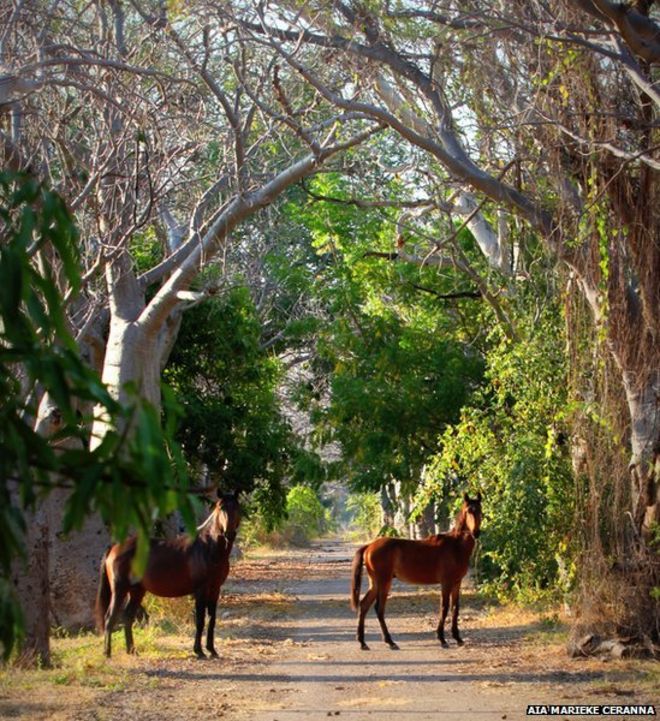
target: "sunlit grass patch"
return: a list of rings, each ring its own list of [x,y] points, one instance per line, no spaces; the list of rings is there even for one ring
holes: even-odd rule
[[[145,599],[144,605],[149,615],[149,622],[144,628],[156,627],[168,634],[188,633],[194,625],[194,599],[189,596],[178,598],[163,598],[148,594]],[[135,631],[142,630],[138,625]]]

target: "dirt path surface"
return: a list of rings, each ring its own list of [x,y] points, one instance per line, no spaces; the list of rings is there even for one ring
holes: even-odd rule
[[[467,645],[442,650],[436,639],[438,591],[395,585],[387,608],[388,627],[401,649],[393,652],[382,642],[374,612],[367,617],[367,638],[371,651],[361,651],[355,639],[355,617],[348,607],[348,587],[353,547],[338,542],[318,544],[298,560],[299,580],[285,572],[279,579],[286,582],[282,590],[298,599],[289,618],[282,620],[277,630],[284,648],[269,666],[240,676],[240,680],[254,686],[254,700],[240,710],[255,721],[283,721],[344,716],[352,721],[389,718],[401,721],[526,718],[527,704],[616,704],[652,702],[648,692],[635,689],[622,663],[617,669],[602,661],[570,661],[561,647],[550,650],[543,647],[543,623],[523,616],[502,618],[506,625],[498,628],[487,621],[488,611],[478,607],[466,592],[460,621]],[[529,639],[535,634],[539,635],[535,643]]]
[[[94,635],[58,640],[54,644],[58,667],[50,671],[30,672],[7,671],[0,675],[0,718],[42,721],[182,721],[195,718],[266,721],[314,721],[331,717],[359,721],[370,719],[401,721],[526,718],[527,704],[658,704],[657,663],[626,660],[568,659],[555,619],[520,609],[490,608],[468,591],[463,594],[460,628],[467,645],[442,650],[434,635],[439,600],[437,589],[395,586],[387,608],[388,627],[402,650],[392,651],[381,641],[375,613],[369,612],[366,629],[370,651],[361,651],[355,637],[355,618],[348,604],[350,561],[355,547],[340,541],[323,541],[304,551],[266,552],[235,564],[221,598],[216,642],[221,659],[200,661],[191,656],[192,632],[189,601],[165,609],[161,619],[137,634],[138,658],[125,655],[122,636],[117,634],[113,659],[103,659],[100,638]],[[178,624],[170,621],[177,609],[181,612]],[[623,713],[609,718],[634,718]]]

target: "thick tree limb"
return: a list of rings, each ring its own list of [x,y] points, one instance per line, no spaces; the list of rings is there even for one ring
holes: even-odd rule
[[[181,290],[187,290],[189,283],[199,270],[200,264],[206,259],[216,254],[231,232],[238,224],[275,200],[285,189],[298,182],[330,157],[361,143],[383,129],[383,125],[378,124],[343,141],[321,148],[320,153],[307,155],[273,177],[260,188],[254,191],[236,196],[210,227],[202,238],[193,238],[184,243],[177,252],[182,254],[183,259],[144,310],[138,320],[147,333],[156,331],[165,320],[177,302],[176,293]]]
[[[611,2],[611,0],[591,0],[591,3],[609,25],[617,29],[633,53],[647,62],[654,64],[660,63],[660,26],[651,18],[641,13],[633,6],[619,2]],[[580,2],[581,7],[585,8],[586,2]]]

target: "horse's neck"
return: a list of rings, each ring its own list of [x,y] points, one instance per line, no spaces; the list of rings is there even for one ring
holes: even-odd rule
[[[227,557],[231,553],[236,535],[235,531],[234,533],[229,533],[225,536]]]
[[[474,536],[465,528],[461,530],[455,527],[449,531],[431,536],[426,540],[433,545],[441,546],[446,539],[452,539],[460,543],[464,547],[469,550],[470,555],[474,547],[475,543]]]
[[[459,541],[463,549],[469,558],[473,550],[476,542],[474,536],[470,531],[467,526],[465,514],[461,513],[456,519],[453,527],[448,534]]]
[[[458,537],[467,534],[471,535],[467,527],[466,518],[466,514],[462,512],[455,518],[453,526],[449,533],[453,536]]]

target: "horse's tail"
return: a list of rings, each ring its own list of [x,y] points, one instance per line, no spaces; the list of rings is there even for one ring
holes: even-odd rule
[[[363,560],[364,553],[368,546],[368,544],[356,550],[352,564],[351,600],[351,606],[352,610],[356,611],[358,607],[362,576]]]
[[[105,618],[110,602],[112,593],[106,567],[106,559],[111,549],[110,545],[106,550],[101,561],[98,587],[96,596],[95,611],[96,625],[97,629],[101,634],[105,629]]]

